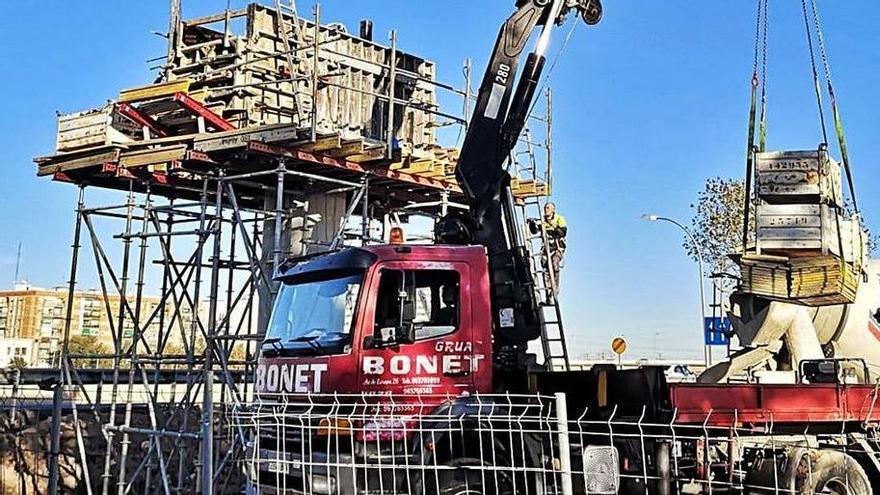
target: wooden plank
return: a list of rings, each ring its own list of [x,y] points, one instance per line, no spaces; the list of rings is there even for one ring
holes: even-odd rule
[[[171,147],[130,151],[122,154],[119,159],[120,165],[125,168],[139,167],[141,166],[159,164],[177,160],[181,160],[186,157],[187,147],[185,144]]]
[[[822,188],[817,184],[766,184],[764,185],[758,184],[757,191],[760,196],[801,196],[818,195],[823,193]]]
[[[816,196],[830,200],[839,200],[841,193],[841,172],[839,164],[823,151],[809,150],[811,151],[790,151],[758,153],[756,161],[757,177],[756,191],[765,200],[783,201],[786,196]]]
[[[812,254],[821,254],[822,242],[818,240],[781,239],[769,241],[771,240],[762,241],[761,246],[762,250],[767,250],[777,252],[785,252],[787,255],[789,250],[811,250],[816,252]]]
[[[202,134],[195,138],[193,148],[198,151],[208,152],[242,148],[246,147],[249,142],[258,142],[271,143],[297,141],[298,132],[296,126],[292,124],[276,124],[276,125],[242,129],[230,131],[206,134]]]
[[[363,163],[380,160],[384,159],[386,155],[384,147],[380,148],[366,149],[361,154],[354,155],[347,157],[348,160],[354,162],[359,163]],[[395,162],[401,165],[403,165],[399,162]]]
[[[298,147],[305,151],[320,152],[340,148],[342,145],[342,137],[338,134],[320,137],[314,142],[306,143]]]
[[[435,160],[417,160],[409,162],[406,166],[399,170],[400,172],[417,175],[422,173],[431,171],[435,164]]]
[[[760,204],[757,209],[759,215],[817,215],[821,213],[821,206],[817,204]]]
[[[111,135],[111,132],[116,130],[107,126],[105,122],[102,124],[78,128],[63,132],[58,135],[59,150],[63,149],[62,146],[68,146],[74,143],[97,143],[104,144],[107,137]],[[112,134],[123,137],[128,140],[132,140],[118,132]]]
[[[177,80],[139,87],[121,90],[119,96],[119,102],[124,102],[129,103],[172,96],[177,92],[187,93],[192,83],[192,79],[185,78]]]
[[[781,239],[822,240],[822,228],[796,227],[787,227],[785,228],[765,228],[759,230],[759,235],[762,243],[766,240]]]
[[[66,172],[101,165],[106,162],[115,162],[119,160],[121,151],[119,148],[98,153],[85,155],[78,154],[68,159],[61,159],[57,158],[50,162],[43,165],[39,166],[37,176],[43,176],[52,175],[58,172]]]
[[[178,170],[182,168],[182,162],[178,161],[170,161],[170,162],[158,164],[150,165],[146,168],[149,172],[162,173],[166,174],[171,171]]]
[[[795,258],[788,260],[776,257],[773,261],[768,257],[758,260],[753,257],[744,257],[741,261],[743,280],[743,289],[748,292],[779,300],[812,306],[820,306],[849,303],[854,301],[859,282],[854,269],[848,264],[841,264],[839,258],[832,256],[817,256],[809,258]]]
[[[325,153],[331,156],[338,157],[346,157],[363,153],[365,145],[363,139],[356,139],[354,140],[343,141],[339,147],[327,150]]]
[[[90,110],[73,114],[61,115],[57,117],[57,126],[59,133],[76,130],[76,129],[107,125],[110,116],[110,112],[107,107],[104,108]]]
[[[761,172],[784,171],[819,171],[820,152],[817,150],[807,150],[805,151],[772,151],[757,153],[756,160],[756,171]]]

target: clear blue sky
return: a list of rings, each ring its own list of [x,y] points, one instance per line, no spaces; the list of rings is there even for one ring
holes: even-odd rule
[[[624,333],[629,338],[633,356],[661,351],[698,357],[696,266],[683,253],[680,234],[669,225],[646,223],[639,216],[649,211],[689,221],[691,203],[707,176],[739,177],[743,172],[746,117],[752,61],[754,2],[743,0],[660,1],[656,0],[606,0],[604,21],[595,29],[578,28],[553,75],[556,113],[556,201],[572,227],[564,284],[565,318],[575,354],[607,350],[611,336]],[[146,60],[164,54],[164,41],[150,32],[167,30],[167,1],[51,1],[5,9],[0,21],[0,41],[5,48],[0,86],[5,99],[0,117],[0,161],[5,173],[0,183],[0,287],[11,282],[17,240],[24,242],[24,274],[37,286],[55,286],[67,280],[75,188],[36,178],[32,157],[53,151],[55,113],[96,107],[122,89],[152,81]],[[470,56],[481,73],[501,21],[510,13],[514,1],[328,0],[323,3],[324,20],[340,20],[355,30],[360,17],[373,18],[377,39],[393,28],[398,29],[401,47],[437,61],[441,79],[459,81],[461,60]],[[845,120],[863,210],[874,228],[880,220],[878,197],[869,187],[880,179],[874,157],[880,156],[880,145],[875,138],[880,127],[880,96],[877,91],[880,2],[820,0],[838,95]],[[799,2],[772,2],[769,148],[783,149],[813,148],[819,141]],[[224,0],[183,0],[186,17],[223,9]],[[119,198],[107,193],[90,195],[94,202]],[[307,13],[311,3],[300,2],[300,9]]]

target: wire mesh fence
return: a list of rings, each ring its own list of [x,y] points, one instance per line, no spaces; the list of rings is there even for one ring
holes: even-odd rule
[[[397,398],[388,396],[279,396],[227,409],[234,426],[248,432],[246,454],[238,461],[248,478],[248,493],[400,493],[671,494],[734,493],[751,494],[872,493],[875,439],[873,429],[818,434],[796,433],[770,423],[751,427],[734,422],[726,426],[710,425],[708,416],[703,424],[680,424],[672,411],[667,422],[650,421],[646,410],[640,417],[617,417],[615,407],[601,411],[574,410],[563,396],[482,396]]]
[[[708,414],[702,422],[678,422],[675,410],[657,416],[645,408],[640,415],[623,415],[617,407],[581,408],[577,397],[563,395],[498,395],[424,396],[281,394],[216,406],[214,423],[215,493],[284,494],[659,494],[873,494],[878,484],[878,437],[874,425],[862,423],[814,424],[767,423],[748,425],[736,420],[721,425]],[[90,406],[73,387],[50,388],[24,384],[0,386],[0,493],[48,493],[48,467],[56,462],[60,472],[59,493],[101,493],[103,482],[103,459],[107,454],[107,410]],[[117,426],[116,433],[129,439],[126,472],[114,462],[107,485],[118,493],[200,493],[200,442],[195,434],[183,434],[173,425],[159,431],[133,420],[124,431]],[[52,415],[54,400],[62,400],[61,416]],[[118,460],[122,444],[112,444],[110,455]],[[60,428],[58,445],[51,442],[53,428]],[[180,473],[178,454],[190,459]]]

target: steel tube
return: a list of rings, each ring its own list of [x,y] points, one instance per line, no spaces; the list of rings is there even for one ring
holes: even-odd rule
[[[202,406],[202,457],[201,494],[208,495],[213,493],[214,468],[213,403],[213,390],[214,386],[213,363],[215,342],[214,338],[217,332],[216,323],[216,315],[218,299],[221,245],[222,222],[215,222],[213,232],[213,244],[211,278],[209,293],[209,303],[207,333],[205,341],[203,401]],[[222,216],[223,196],[223,180],[216,180],[216,198],[215,213],[218,217]]]
[[[281,263],[282,249],[281,245],[283,237],[282,238],[284,207],[284,180],[286,169],[284,160],[280,160],[276,171],[277,175],[276,187],[274,228],[273,237],[273,275],[277,270]]]
[[[572,473],[571,452],[569,438],[569,433],[567,409],[566,394],[558,392],[555,395],[555,403],[557,418],[557,431],[561,478],[561,489],[562,495],[573,495]]]
[[[397,36],[396,31],[392,30],[390,34],[390,40],[391,44],[390,57],[388,103],[388,107],[386,127],[386,157],[390,160],[393,156],[394,130],[395,102],[396,78],[397,70],[396,66],[397,56]]]

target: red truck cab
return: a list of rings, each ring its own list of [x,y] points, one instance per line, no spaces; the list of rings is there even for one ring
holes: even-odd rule
[[[386,245],[344,249],[280,267],[276,279],[281,283],[256,372],[256,390],[259,395],[322,393],[385,395],[397,397],[457,396],[465,392],[490,392],[492,387],[492,326],[486,250],[478,246]]]

